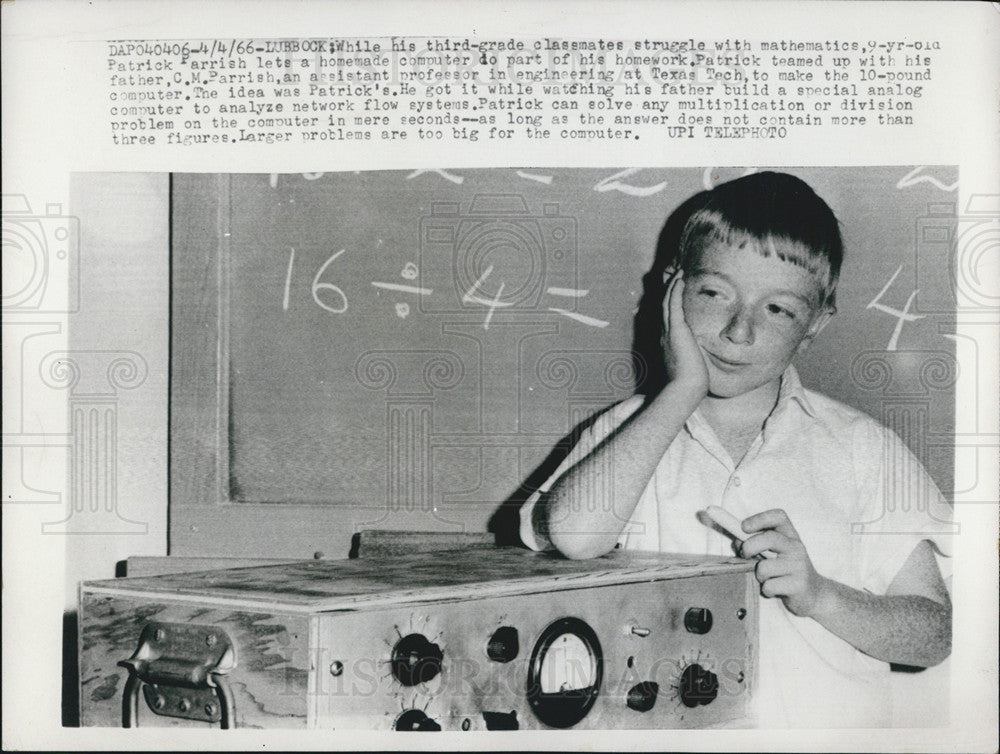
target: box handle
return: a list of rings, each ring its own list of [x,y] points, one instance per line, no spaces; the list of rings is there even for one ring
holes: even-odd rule
[[[227,675],[236,665],[235,646],[226,632],[217,626],[157,622],[151,622],[144,627],[136,650],[131,657],[117,664],[130,672],[123,690],[122,707],[122,728],[138,727],[139,696],[141,690],[150,710],[156,714],[219,724],[222,729],[235,727],[235,702]]]

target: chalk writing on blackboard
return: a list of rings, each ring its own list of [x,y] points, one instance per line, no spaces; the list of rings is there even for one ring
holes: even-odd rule
[[[933,176],[923,173],[925,166],[918,166],[912,170],[897,182],[896,188],[901,189],[925,182],[930,184],[944,191],[952,192],[958,189],[958,181],[947,185]]]
[[[516,173],[519,177],[530,180],[536,181],[550,186],[554,178],[549,175],[542,175],[529,173],[525,171],[518,170]]]
[[[452,174],[442,169],[419,169],[412,172],[406,176],[407,181],[426,173],[436,173],[447,180],[456,184],[461,185],[464,181],[464,177]]]
[[[291,248],[286,274],[282,305],[283,310],[287,311],[289,307],[290,287],[295,255],[295,249]]]
[[[866,307],[868,310],[873,308],[897,318],[897,323],[886,349],[889,352],[896,351],[898,342],[904,322],[910,322],[923,319],[926,315],[910,314],[909,310],[919,290],[914,290],[910,295],[902,311],[892,308],[879,302],[882,297],[892,285],[902,270],[902,265],[900,265],[884,287]]]
[[[321,280],[328,267],[347,250],[342,249],[332,254],[318,269],[311,284],[312,298],[319,307],[334,314],[342,314],[350,308],[347,296],[341,287],[331,282]],[[483,325],[484,330],[488,330],[496,310],[514,306],[514,302],[501,300],[507,283],[501,281],[495,294],[488,298],[482,287],[494,270],[494,265],[489,265],[462,297],[462,303],[483,306],[487,310]],[[378,289],[426,297],[433,296],[433,289],[417,285],[379,281],[371,281],[371,285]],[[547,310],[586,325],[603,328],[609,325],[608,321],[569,311],[560,307],[549,306]],[[295,249],[291,246],[285,276],[281,308],[285,311],[289,310],[291,283],[295,265]],[[555,286],[550,286],[545,289],[547,295],[575,299],[584,298],[590,290]],[[406,280],[416,280],[420,271],[414,263],[408,261],[399,274]],[[412,310],[407,302],[396,302],[394,307],[397,317],[406,319]]]
[[[622,179],[640,172],[643,168],[628,168],[601,180],[593,187],[594,191],[601,193],[609,191],[618,191],[627,195],[639,197],[651,196],[663,190],[668,185],[665,181],[652,186],[642,187],[636,186],[623,182]]]
[[[319,269],[314,277],[311,288],[312,296],[317,305],[324,309],[333,313],[338,314],[346,312],[348,308],[348,301],[346,296],[341,288],[331,283],[324,282],[320,282],[320,279],[327,268],[334,261],[346,251],[346,249],[342,249],[329,257]],[[329,291],[341,299],[341,304],[336,307],[324,302],[319,295],[320,291]]]
[[[549,294],[557,296],[573,298],[581,298],[589,294],[589,290],[574,289],[558,287],[548,287],[545,291]]]
[[[383,289],[406,293],[421,295],[432,295],[433,290],[428,288],[403,284],[390,283],[377,281],[372,281],[372,286]]]
[[[505,285],[502,281],[497,292],[492,301],[479,297],[476,293],[494,269],[493,265],[489,265],[465,294],[462,298],[462,303],[473,303],[488,307],[488,311],[484,323],[484,330],[488,330],[489,324],[496,308],[511,306],[513,302],[503,302],[500,300]]]
[[[602,328],[607,327],[610,323],[606,321],[595,318],[589,316],[555,307],[549,307],[549,311],[557,313],[579,322],[592,326]]]
[[[313,181],[317,180],[323,176],[324,172],[312,172],[310,173],[303,173],[301,174],[304,179],[309,181]],[[281,174],[271,173],[269,176],[269,185],[272,189],[276,188]],[[359,171],[355,171],[356,174]]]
[[[718,168],[714,167],[706,167],[703,172],[702,179],[702,183],[705,190],[709,191],[713,189],[721,176],[715,172]],[[749,167],[743,172],[741,177],[752,174],[758,171],[758,168],[754,167]]]

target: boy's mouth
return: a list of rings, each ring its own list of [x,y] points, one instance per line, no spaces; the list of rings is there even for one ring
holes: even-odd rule
[[[725,371],[731,371],[748,366],[748,362],[737,361],[723,358],[707,350],[706,352],[711,360],[716,366]]]

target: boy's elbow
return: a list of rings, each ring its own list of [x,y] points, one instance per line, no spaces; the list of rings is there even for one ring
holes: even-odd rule
[[[575,532],[557,530],[549,530],[550,541],[559,553],[568,559],[578,560],[598,557],[605,554],[614,548],[617,540],[604,535],[575,531]]]
[[[933,641],[928,642],[928,650],[925,659],[924,667],[931,667],[941,664],[951,655],[952,647],[952,611],[950,603],[946,605],[932,600],[932,612],[934,616],[937,629]]]
[[[944,662],[951,655],[952,649],[952,639],[950,615],[949,616],[947,625],[939,639],[931,648],[927,660],[926,667],[934,667]]]
[[[891,662],[893,669],[913,672],[927,669],[941,664],[951,655],[951,645],[949,640],[937,646],[925,647],[918,657],[902,662]]]
[[[919,646],[912,646],[909,655],[901,657],[891,663],[903,668],[924,669],[939,665],[951,655],[952,647],[952,625],[950,605],[944,605],[926,598],[919,598],[925,607],[925,617],[928,622],[926,630],[917,633],[923,637],[918,640]]]

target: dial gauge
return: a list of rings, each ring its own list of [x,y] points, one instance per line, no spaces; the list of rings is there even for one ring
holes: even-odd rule
[[[544,723],[555,728],[568,728],[578,723],[589,713],[599,693],[603,672],[603,662],[600,644],[597,635],[588,624],[578,618],[563,618],[552,623],[543,631],[532,652],[527,683],[527,698],[535,715]]]

